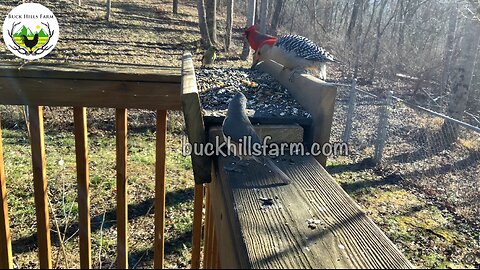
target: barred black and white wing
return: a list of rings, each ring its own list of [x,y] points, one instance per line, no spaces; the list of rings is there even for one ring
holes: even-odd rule
[[[309,61],[322,62],[338,62],[334,57],[323,48],[317,45],[312,41],[304,37],[296,35],[285,35],[278,39],[275,45],[276,46],[288,52],[293,54],[297,57],[302,58]]]

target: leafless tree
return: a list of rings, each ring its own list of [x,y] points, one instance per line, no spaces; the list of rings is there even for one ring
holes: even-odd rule
[[[205,4],[204,0],[197,0],[197,9],[199,21],[199,27],[201,35],[201,39],[202,45],[206,48],[210,47],[212,44],[208,30],[207,22],[206,21],[206,17]]]
[[[227,0],[227,20],[225,36],[225,50],[228,51],[230,50],[231,43],[232,37],[233,19],[234,13],[234,0]]]
[[[254,24],[255,24],[255,18],[256,4],[256,0],[247,0],[247,10],[246,23],[246,27],[248,27]],[[243,49],[241,57],[242,60],[246,60],[249,58],[250,52],[250,46],[247,41],[245,38]]]
[[[205,4],[206,12],[206,16],[208,28],[208,32],[210,37],[210,39],[213,44],[217,44],[217,20],[216,16],[217,8],[217,0],[206,0],[206,6]]]
[[[450,100],[448,108],[448,114],[453,118],[460,120],[462,121],[467,105],[475,62],[476,55],[477,55],[480,37],[480,22],[471,15],[466,18],[466,32],[462,38],[459,58],[452,72],[452,91],[450,96]],[[441,129],[444,131],[445,137],[452,140],[456,140],[458,130],[455,124],[446,121]]]

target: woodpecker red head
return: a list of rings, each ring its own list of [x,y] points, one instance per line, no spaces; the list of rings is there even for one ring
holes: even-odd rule
[[[244,35],[247,39],[250,46],[253,50],[257,51],[265,41],[270,40],[277,40],[277,38],[273,36],[259,33],[256,29],[256,25],[251,26],[245,30]]]

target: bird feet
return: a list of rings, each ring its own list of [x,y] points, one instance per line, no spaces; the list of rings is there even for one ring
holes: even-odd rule
[[[295,78],[295,76],[298,76],[305,72],[305,70],[301,67],[296,67],[293,71],[289,78],[289,82],[292,83],[294,82]]]

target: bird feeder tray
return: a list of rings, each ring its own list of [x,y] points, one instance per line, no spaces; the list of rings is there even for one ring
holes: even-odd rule
[[[312,118],[309,112],[304,109],[293,97],[286,88],[282,85],[269,74],[258,70],[246,69],[225,69],[200,69],[196,71],[197,80],[206,128],[221,125],[226,114],[230,100],[238,92],[242,92],[247,98],[247,112],[252,124],[273,125],[280,125],[297,124],[308,129],[312,124]]]

